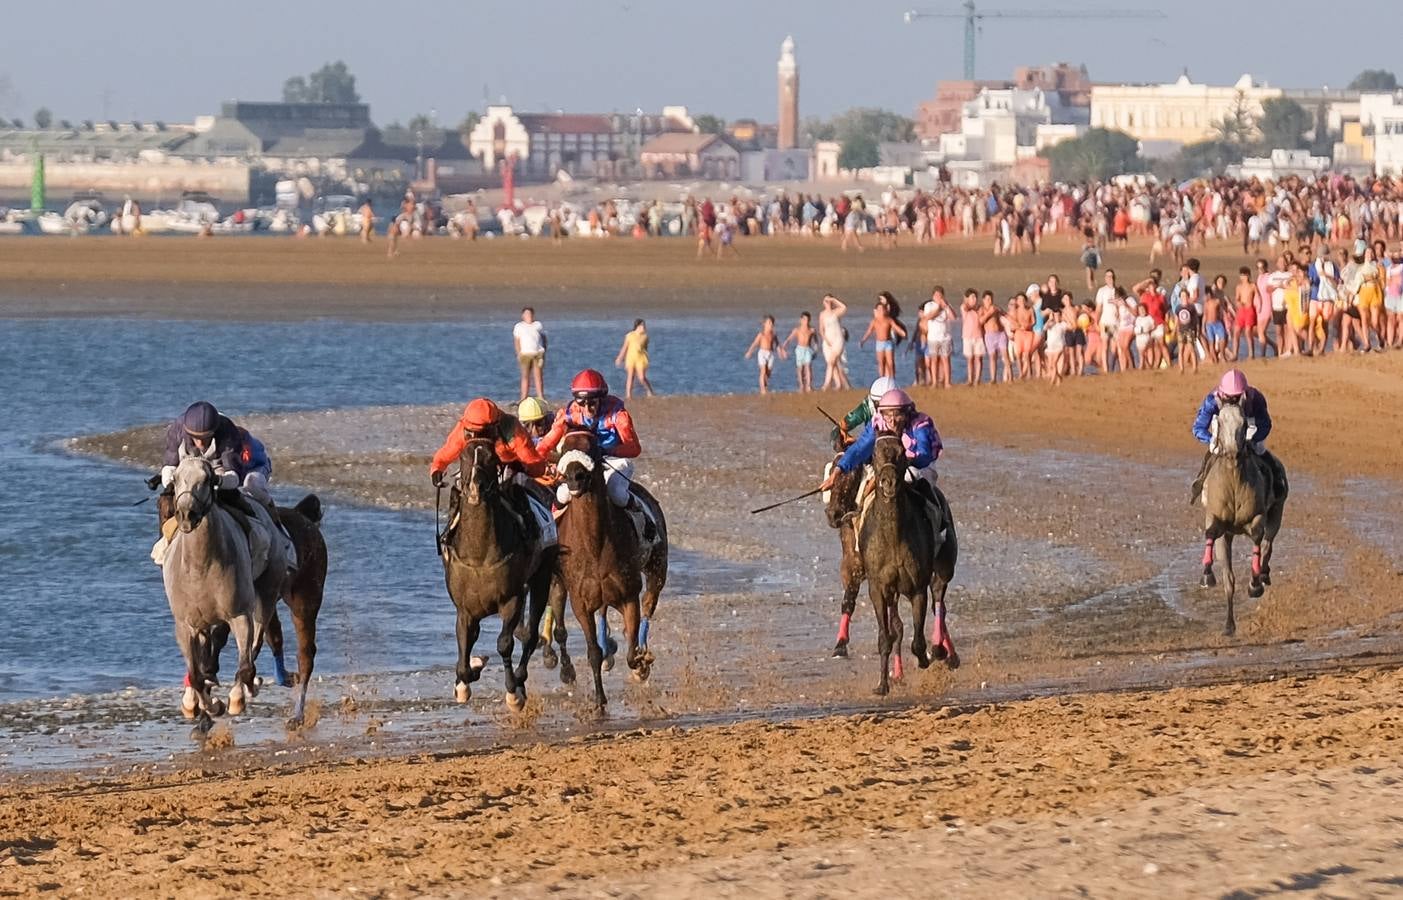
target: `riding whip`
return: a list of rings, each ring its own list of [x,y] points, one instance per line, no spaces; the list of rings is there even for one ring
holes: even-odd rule
[[[794,497],[750,511],[751,515],[763,512],[822,493],[824,489],[820,487]]]

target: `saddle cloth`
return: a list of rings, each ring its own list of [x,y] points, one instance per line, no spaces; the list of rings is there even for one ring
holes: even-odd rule
[[[223,507],[246,530],[248,538],[252,578],[257,579],[267,570],[271,557],[280,558],[285,566],[295,567],[296,551],[291,541],[274,522],[271,515],[261,503],[251,499],[250,504],[255,514],[251,520],[239,511]],[[162,524],[162,537],[152,546],[151,559],[156,565],[162,566],[172,543],[179,534],[177,521],[172,517]]]

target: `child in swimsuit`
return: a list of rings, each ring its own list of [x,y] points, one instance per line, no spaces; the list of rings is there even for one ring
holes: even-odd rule
[[[874,305],[873,317],[859,343],[859,348],[863,347],[869,338],[875,339],[875,352],[879,377],[895,377],[894,351],[896,337],[906,337],[906,330],[889,316],[887,304],[879,302]]]
[[[812,364],[818,340],[817,334],[811,324],[811,314],[806,311],[801,313],[799,323],[790,333],[782,345],[782,349],[794,342],[794,357],[798,382],[801,392],[808,392],[812,390]]]
[[[759,371],[759,385],[760,393],[765,394],[769,392],[769,378],[773,368],[776,354],[785,359],[787,355],[774,330],[774,316],[766,315],[762,321],[762,326],[746,352],[745,358],[749,359],[754,355],[757,360]]]

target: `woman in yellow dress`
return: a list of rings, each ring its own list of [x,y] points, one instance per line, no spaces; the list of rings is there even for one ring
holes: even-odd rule
[[[647,377],[647,371],[649,366],[648,345],[649,339],[645,321],[641,318],[635,320],[633,329],[625,335],[623,343],[614,364],[624,367],[627,373],[625,399],[631,399],[635,378],[651,397],[655,393]]]

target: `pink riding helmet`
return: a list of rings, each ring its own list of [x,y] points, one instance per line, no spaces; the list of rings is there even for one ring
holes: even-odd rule
[[[914,407],[914,402],[906,392],[900,389],[892,389],[883,394],[878,403],[878,409],[889,409],[904,408],[909,409]]]
[[[1247,391],[1248,383],[1244,374],[1236,367],[1225,372],[1215,392],[1222,398],[1234,398],[1243,396]]]

